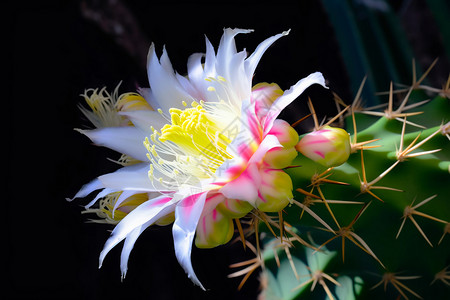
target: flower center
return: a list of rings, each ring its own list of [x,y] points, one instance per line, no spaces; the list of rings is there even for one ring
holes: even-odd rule
[[[235,136],[232,132],[223,127],[222,122],[214,117],[220,109],[223,113],[225,104],[221,102],[205,104],[202,100],[200,104],[194,101],[189,108],[181,109],[173,108],[169,109],[170,117],[166,116],[169,122],[159,131],[152,128],[153,134],[143,142],[149,152],[147,155],[151,162],[149,176],[152,181],[155,179],[154,172],[155,168],[160,173],[165,175],[168,179],[157,178],[159,182],[167,186],[175,184],[178,186],[182,184],[195,185],[199,180],[206,179],[213,177],[216,171],[227,159],[231,159],[232,155],[227,150],[227,146],[231,143]],[[183,106],[188,106],[184,102]]]

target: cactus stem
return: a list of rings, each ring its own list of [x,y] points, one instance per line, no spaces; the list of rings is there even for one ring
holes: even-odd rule
[[[398,232],[396,238],[398,238],[402,230],[404,225],[407,218],[409,218],[430,246],[433,247],[432,243],[429,240],[423,231],[414,218],[413,215],[416,215],[424,217],[430,219],[434,221],[443,223],[447,223],[446,221],[442,220],[421,212],[417,211],[416,209],[430,201],[436,197],[438,195],[434,195],[413,206],[412,206],[414,202],[414,199],[410,206],[405,207],[403,215],[403,220],[400,227]]]
[[[394,287],[401,295],[404,298],[408,300],[408,298],[405,293],[402,289],[406,290],[407,291],[416,297],[420,299],[424,299],[422,297],[409,288],[404,284],[399,281],[402,280],[406,280],[417,279],[421,277],[422,276],[396,276],[395,273],[387,272],[382,276],[382,280],[372,287],[371,290],[372,290],[376,288],[382,284],[384,285],[384,291],[386,291],[387,285],[389,283],[391,283]]]

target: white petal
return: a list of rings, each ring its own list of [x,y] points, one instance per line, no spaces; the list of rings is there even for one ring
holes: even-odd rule
[[[137,90],[140,95],[144,97],[147,102],[149,103],[152,108],[156,110],[159,106],[159,105],[154,96],[150,88],[145,88],[139,87]]]
[[[202,99],[202,97],[195,87],[189,80],[189,79],[177,73],[176,72],[176,77],[178,81],[183,88],[192,98],[197,99]]]
[[[240,106],[242,101],[245,100],[250,99],[252,83],[252,77],[247,77],[245,72],[244,65],[246,54],[245,50],[238,53],[233,56],[229,63],[229,73],[227,78],[226,76],[227,81],[231,84],[231,91],[236,95],[229,100],[236,100],[235,106],[236,105]]]
[[[148,77],[152,93],[157,103],[156,107],[152,107],[155,109],[161,108],[164,112],[168,113],[170,108],[176,108],[183,109],[182,101],[189,103],[192,101],[192,97],[186,92],[178,81],[172,68],[165,49],[161,59],[161,65],[155,52],[154,44],[152,44],[149,51],[148,58],[148,66],[147,64]]]
[[[128,268],[128,264],[129,256],[134,245],[137,239],[144,230],[152,224],[150,222],[146,222],[145,224],[137,227],[129,233],[125,240],[122,250],[120,260],[120,265],[121,275],[122,281],[126,276],[126,275]]]
[[[77,198],[83,198],[85,197],[94,191],[102,188],[103,187],[101,182],[97,179],[95,179],[82,186],[81,188],[76,194],[73,198],[66,198],[67,201],[71,201]]]
[[[205,37],[206,49],[205,57],[204,72],[205,77],[215,77],[216,75],[216,67],[215,69],[216,63],[216,59],[215,52],[214,48],[210,42],[207,37]]]
[[[195,274],[192,266],[191,257],[192,245],[198,222],[205,204],[206,193],[203,193],[195,195],[189,196],[182,200],[175,208],[175,221],[173,225],[173,234],[176,257],[190,279],[204,290],[205,290]]]
[[[128,261],[130,253],[137,239],[140,235],[148,226],[139,226],[133,230],[126,238],[122,249],[120,260],[120,265],[121,275],[122,281],[126,276],[126,275],[128,268]]]
[[[203,80],[203,72],[202,59],[205,55],[202,53],[193,53],[188,59],[187,65],[188,77],[190,81],[195,82],[200,81],[198,80]]]
[[[104,189],[96,195],[96,197],[91,201],[83,208],[88,209],[93,205],[100,199],[106,196],[111,193],[117,191],[112,189],[106,189],[106,188]]]
[[[268,48],[269,47],[277,40],[281,37],[288,35],[290,30],[289,30],[287,31],[286,31],[268,38],[258,45],[258,46],[252,54],[246,59],[245,64],[246,73],[247,77],[251,79],[260,60],[262,56]]]
[[[143,192],[166,191],[166,188],[163,186],[156,180],[152,183],[148,176],[148,172],[150,168],[148,163],[142,163],[138,164],[124,167],[112,173],[106,174],[98,177],[104,187],[123,191],[128,190],[135,190]],[[158,178],[160,176],[154,175]],[[156,173],[157,169],[153,172]]]
[[[90,138],[96,145],[107,147],[120,153],[126,154],[136,159],[143,161],[147,161],[147,150],[143,144],[143,142],[147,134],[143,131],[135,127],[129,126],[124,127],[110,127],[91,130],[78,130],[83,134]]]
[[[169,122],[159,113],[157,111],[139,110],[140,111],[121,112],[118,114],[125,116],[136,126],[143,131],[148,132],[148,137],[151,133],[152,135],[151,126],[158,130],[160,129]]]
[[[113,230],[110,237],[106,242],[99,258],[99,266],[100,268],[105,257],[110,250],[129,235],[132,231],[146,223],[152,223],[156,221],[160,218],[170,213],[174,209],[175,203],[169,200],[172,198],[161,196],[147,201],[138,206],[125,217]]]
[[[292,102],[310,86],[314,84],[319,84],[326,88],[325,84],[325,80],[321,72],[315,72],[304,78],[299,81],[289,89],[290,90],[285,91],[283,95],[276,99],[270,108],[264,122],[264,133],[267,134],[272,127],[274,121],[278,116],[283,109],[285,108]]]
[[[122,192],[115,202],[112,212],[112,216],[114,219],[115,212],[122,202],[128,198],[138,193],[140,193],[140,191],[132,190],[126,190]]]
[[[242,33],[249,33],[254,30],[234,29],[226,28],[222,36],[217,53],[216,62],[216,70],[217,74],[222,76],[230,80],[230,68],[229,63],[234,55],[236,54],[236,48],[234,38],[237,34]]]

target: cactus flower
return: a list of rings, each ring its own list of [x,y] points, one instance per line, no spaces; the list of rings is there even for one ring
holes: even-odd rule
[[[289,177],[282,169],[290,163],[294,156],[298,136],[286,122],[276,119],[280,112],[312,84],[325,85],[323,75],[317,72],[301,80],[284,93],[275,84],[259,84],[252,90],[252,78],[256,67],[262,55],[271,44],[289,32],[272,36],[261,43],[248,58],[246,50],[237,53],[234,38],[238,33],[250,33],[251,30],[225,29],[216,53],[210,42],[206,39],[206,53],[196,53],[189,57],[186,78],[174,72],[165,48],[159,59],[152,44],[148,56],[148,75],[150,88],[139,90],[144,97],[134,94],[124,99],[111,110],[103,109],[108,117],[114,109],[120,117],[114,126],[99,127],[93,130],[79,130],[95,143],[118,151],[126,157],[124,166],[115,172],[103,175],[82,187],[75,197],[84,197],[97,190],[102,190],[88,206],[112,193],[122,192],[112,205],[111,211],[121,207],[121,202],[136,194],[145,194],[148,199],[135,207],[117,224],[100,255],[100,266],[109,251],[124,239],[120,265],[123,277],[126,273],[129,254],[141,232],[153,224],[174,222],[172,228],[176,257],[192,281],[203,288],[193,269],[190,257],[194,238],[197,246],[208,248],[223,244],[230,240],[234,232],[232,219],[242,217],[253,209],[265,211],[278,211],[284,208],[292,198],[292,183]]]
[[[351,150],[351,146],[349,134],[344,129],[326,126],[322,129],[316,130],[307,134],[300,139],[295,148],[305,156],[318,163],[326,167],[331,167],[338,166],[344,163],[348,160]]]

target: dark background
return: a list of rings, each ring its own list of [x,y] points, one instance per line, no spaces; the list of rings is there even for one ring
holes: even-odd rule
[[[311,72],[322,71],[331,89],[348,101],[352,98],[348,78],[331,25],[319,1],[223,2],[208,1],[182,4],[170,1],[59,1],[13,2],[7,12],[7,29],[12,35],[6,47],[7,94],[4,100],[6,133],[3,137],[7,150],[5,158],[6,194],[2,197],[6,212],[6,232],[2,244],[6,250],[3,259],[6,264],[6,287],[1,293],[11,299],[255,299],[258,292],[258,273],[253,274],[239,294],[237,288],[241,278],[228,279],[227,275],[234,271],[228,265],[254,257],[250,251],[244,251],[239,243],[208,250],[193,249],[193,268],[208,291],[204,292],[190,282],[175,258],[170,227],[153,227],[142,234],[131,254],[127,278],[121,283],[119,266],[120,244],[109,253],[102,268],[98,270],[98,256],[109,234],[110,226],[88,223],[88,217],[80,213],[89,199],[69,203],[64,199],[74,195],[81,185],[101,174],[115,170],[116,166],[105,158],[117,159],[117,154],[91,145],[88,139],[72,130],[89,125],[77,108],[82,99],[79,95],[87,88],[107,86],[111,92],[121,80],[121,92],[136,90],[136,86],[147,86],[145,63],[148,46],[154,41],[160,54],[165,44],[174,68],[182,75],[186,70],[186,60],[193,52],[204,52],[204,34],[217,47],[224,27],[253,28],[255,33],[237,36],[238,49],[246,48],[251,52],[265,38],[289,29],[290,35],[279,40],[267,51],[256,72],[254,82],[277,82],[284,90]],[[427,11],[422,9],[423,1],[393,1],[419,62],[425,66],[443,53],[438,36],[433,36],[434,28]],[[448,77],[448,59],[431,75],[437,87]],[[330,100],[328,92],[312,91],[323,103]]]

